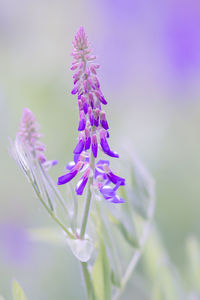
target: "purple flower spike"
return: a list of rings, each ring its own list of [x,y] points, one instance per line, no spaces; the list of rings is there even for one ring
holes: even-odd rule
[[[59,177],[58,184],[63,184],[71,180],[79,171],[84,170],[84,174],[80,179],[76,187],[76,191],[77,195],[82,195],[85,187],[88,181],[91,165],[91,160],[97,157],[99,144],[104,153],[111,157],[119,157],[118,154],[110,149],[107,139],[109,136],[108,130],[109,128],[105,113],[102,109],[102,104],[106,105],[107,103],[100,88],[100,83],[97,74],[98,64],[94,63],[96,56],[91,55],[88,38],[83,27],[80,27],[74,38],[73,44],[74,48],[72,52],[73,59],[71,70],[76,72],[73,76],[74,83],[74,87],[72,90],[72,94],[77,94],[79,111],[79,122],[78,131],[82,131],[79,134],[78,142],[74,150],[74,161],[67,165],[67,167],[70,171],[69,173],[63,176]],[[95,164],[91,173],[93,177],[93,185],[98,188],[104,199],[113,203],[124,203],[123,199],[115,194],[120,186],[125,185],[125,179],[116,175],[111,170],[109,160],[100,160]],[[97,138],[97,137],[99,137],[99,143]],[[79,168],[76,167],[80,164]]]
[[[27,149],[30,153],[30,155],[37,159],[40,164],[47,170],[51,167],[55,165],[57,161],[52,160],[48,161],[47,162],[46,158],[44,154],[45,150],[45,145],[41,143],[40,139],[42,136],[39,132],[39,125],[36,121],[36,119],[32,111],[27,108],[24,108],[22,120],[21,121],[19,130],[17,134],[17,138],[19,138],[22,143],[26,145]]]
[[[98,147],[96,134],[95,133],[92,137],[92,151],[95,158],[97,157],[97,155]]]

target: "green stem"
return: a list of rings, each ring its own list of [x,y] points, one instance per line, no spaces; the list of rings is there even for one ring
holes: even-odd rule
[[[82,262],[81,265],[84,277],[84,279],[87,291],[88,297],[89,300],[95,300],[95,297],[93,288],[91,280],[90,274],[87,267],[87,263],[86,262]]]
[[[80,234],[80,238],[84,238],[85,233],[88,220],[90,207],[92,197],[91,186],[93,182],[93,176],[95,175],[91,174],[93,175],[89,177],[88,184],[87,196],[86,198],[84,210],[82,221],[81,229]],[[94,173],[95,161],[95,159],[91,150],[90,161],[90,167],[93,173]]]
[[[73,199],[73,214],[70,220],[71,220],[71,226],[74,233],[76,234],[77,224],[78,207],[78,200],[74,190],[71,183],[69,183],[69,184],[71,195]]]

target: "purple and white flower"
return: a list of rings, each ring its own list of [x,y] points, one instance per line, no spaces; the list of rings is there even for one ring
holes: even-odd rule
[[[96,57],[91,54],[90,44],[83,27],[80,27],[74,38],[72,55],[73,59],[71,70],[75,72],[73,76],[74,82],[74,87],[71,92],[73,95],[77,95],[79,114],[79,122],[78,129],[79,133],[78,138],[78,142],[73,152],[74,154],[74,161],[67,165],[68,173],[58,178],[58,184],[61,185],[71,181],[79,172],[84,172],[76,187],[76,193],[81,196],[90,176],[94,176],[92,181],[94,186],[98,187],[99,191],[105,200],[115,203],[121,203],[125,201],[115,194],[120,185],[125,185],[125,179],[114,174],[109,167],[109,161],[103,160],[99,160],[95,165],[94,162],[101,150],[107,155],[111,157],[118,158],[119,156],[116,152],[111,150],[107,140],[109,136],[108,130],[109,128],[105,112],[102,108],[102,106],[108,104],[100,88],[100,83],[97,76],[97,70],[100,66],[94,62]]]

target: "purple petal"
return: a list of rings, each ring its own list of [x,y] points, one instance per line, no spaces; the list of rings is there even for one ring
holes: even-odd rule
[[[84,147],[84,143],[82,139],[80,140],[79,141],[75,148],[73,152],[75,154],[79,154],[83,151]]]
[[[97,128],[99,125],[99,118],[94,118],[94,124]]]
[[[88,180],[88,177],[86,177],[83,175],[79,181],[76,186],[76,190],[75,188],[77,195],[82,195],[86,184]]]
[[[75,163],[76,162],[72,161],[68,163],[65,168],[68,170],[72,170],[74,168],[75,164]]]
[[[89,136],[87,139],[86,137],[85,146],[85,150],[91,149],[90,148],[91,143],[91,139]]]
[[[84,80],[83,84],[85,93],[87,94],[88,90],[88,84],[86,80]]]
[[[106,105],[107,103],[107,102],[103,96],[102,96],[98,99],[100,100],[102,104]]]
[[[110,162],[107,160],[99,160],[96,165],[100,165],[107,164],[109,167]]]
[[[115,195],[115,198],[114,196],[111,200],[110,198],[111,201],[109,202],[116,203],[124,203],[125,201],[125,200],[121,198],[117,195]]]
[[[78,87],[76,86],[75,85],[71,92],[71,94],[75,95],[78,91]]]
[[[69,173],[62,176],[58,178],[58,180],[57,184],[60,185],[64,184],[72,180],[76,175],[78,171],[79,170],[75,170],[70,172]]]
[[[99,89],[100,88],[100,84],[98,79],[95,75],[94,79],[94,83],[97,89],[98,88]]]
[[[85,128],[86,122],[85,118],[81,118],[79,122],[78,132],[79,131],[83,131]]]
[[[103,186],[100,190],[100,191],[105,199],[108,200],[111,198],[115,197],[115,192],[112,187],[111,187],[107,185]]]
[[[88,106],[86,101],[83,106],[84,113],[87,114],[88,110]]]
[[[54,166],[58,164],[58,160],[52,160],[51,163],[52,166]]]
[[[93,126],[94,122],[94,116],[92,111],[90,107],[88,110],[89,118],[91,126]]]
[[[96,75],[96,71],[94,66],[92,64],[90,67],[90,71],[94,74]]]
[[[80,154],[74,154],[74,162],[77,163],[79,158]]]
[[[91,78],[88,78],[88,81],[91,87],[94,89],[96,88],[94,83],[93,82]]]
[[[109,172],[107,175],[111,182],[115,184],[117,184],[119,181],[120,185],[125,185],[125,179],[120,177],[116,175],[112,172]]]
[[[110,151],[110,148],[106,139],[107,138],[101,138],[100,141],[101,146],[104,152],[106,153]]]
[[[93,110],[94,106],[94,99],[92,93],[89,93],[89,98],[90,104]]]
[[[119,158],[119,157],[118,153],[113,151],[109,149],[109,151],[105,152],[106,154],[112,157]]]
[[[109,128],[108,124],[106,120],[101,120],[101,124],[104,129],[108,130]]]
[[[96,142],[95,144],[92,144],[92,151],[95,158],[97,157],[98,146]]]
[[[78,95],[78,99],[82,99],[81,98],[83,94],[83,92],[80,93],[79,91]]]

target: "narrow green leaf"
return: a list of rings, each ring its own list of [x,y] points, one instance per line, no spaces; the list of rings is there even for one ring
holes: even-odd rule
[[[15,280],[14,279],[12,288],[13,290],[13,299],[16,300],[27,300],[26,296],[25,296],[24,292],[17,281]]]
[[[101,238],[100,243],[99,252],[94,266],[92,272],[92,280],[93,282],[96,300],[110,300],[111,298],[111,274],[109,262],[107,257],[106,250],[103,240]]]

